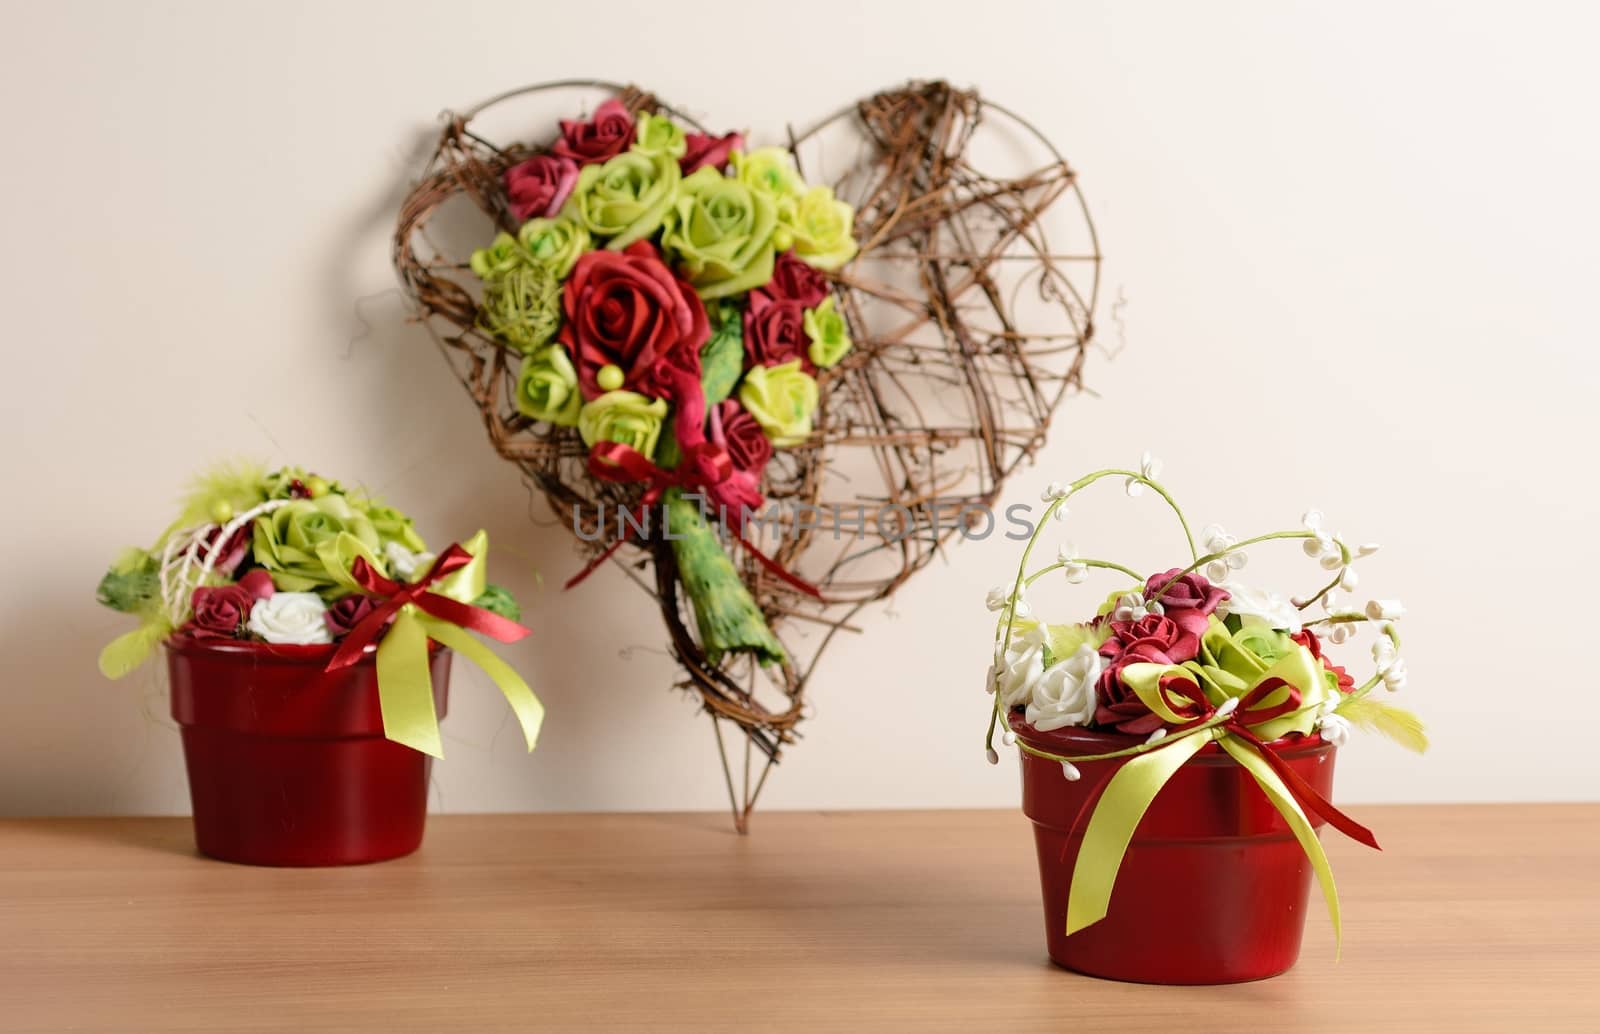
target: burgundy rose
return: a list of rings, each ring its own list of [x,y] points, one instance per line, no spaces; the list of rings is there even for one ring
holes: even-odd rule
[[[752,295],[749,306],[743,316],[743,342],[748,366],[774,366],[798,359],[806,373],[815,373],[815,367],[809,357],[810,340],[805,332],[803,308],[799,302],[758,297]]]
[[[271,597],[275,592],[275,587],[270,575],[264,568],[255,568],[240,578],[238,582],[239,587],[246,589],[256,600]]]
[[[1197,636],[1202,635],[1209,624],[1208,617],[1230,595],[1226,590],[1214,585],[1198,573],[1192,572],[1180,575],[1182,569],[1175,568],[1149,578],[1144,593],[1147,600],[1155,600],[1157,592],[1163,589],[1158,601],[1167,615]]]
[[[198,552],[199,559],[205,560],[213,550],[217,550],[217,556],[212,565],[212,569],[223,576],[231,576],[246,556],[252,541],[253,525],[247,523],[234,531],[218,550],[217,540],[223,530],[220,526],[213,529],[208,535]]]
[[[355,593],[340,598],[331,604],[324,615],[324,620],[331,635],[337,639],[349,633],[376,608],[377,603],[370,597],[359,593]]]
[[[195,639],[235,639],[240,629],[246,622],[257,598],[250,590],[241,584],[197,588],[192,595],[191,602],[193,614],[183,631]]]
[[[772,444],[757,420],[735,400],[729,399],[722,402],[712,413],[711,439],[727,449],[735,469],[760,476],[772,454]]]
[[[688,133],[686,137],[687,150],[679,161],[681,172],[686,176],[704,166],[710,166],[720,170],[728,164],[732,150],[743,150],[744,142],[740,133],[728,133],[718,138],[698,133]]]
[[[828,280],[821,272],[798,258],[791,249],[776,258],[772,277],[767,284],[753,292],[752,301],[754,305],[757,296],[768,299],[794,301],[804,308],[814,308],[826,298],[830,289]]]
[[[592,399],[604,393],[597,381],[601,368],[616,365],[624,374],[623,388],[653,397],[671,396],[686,373],[698,384],[699,350],[709,336],[709,326],[703,304],[691,288],[672,274],[651,244],[640,241],[621,252],[599,251],[586,253],[577,262],[563,289],[562,303],[564,318],[559,337],[575,360],[583,398]]]
[[[635,120],[620,101],[612,99],[601,104],[590,121],[560,120],[561,137],[552,147],[553,154],[581,165],[605,161],[629,149],[635,139]]]
[[[1120,731],[1133,734],[1147,734],[1164,724],[1120,678],[1122,670],[1132,663],[1176,665],[1195,658],[1199,649],[1199,636],[1168,615],[1148,615],[1135,621],[1111,622],[1111,635],[1100,648],[1100,653],[1110,661],[1100,678],[1097,688],[1099,702],[1095,717],[1096,724],[1114,727]]]
[[[507,170],[503,177],[513,215],[519,223],[538,217],[552,217],[556,215],[574,187],[578,174],[578,166],[571,158],[541,153]]]

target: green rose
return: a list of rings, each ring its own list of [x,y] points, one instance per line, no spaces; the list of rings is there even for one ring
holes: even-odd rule
[[[791,236],[793,249],[798,257],[815,268],[830,271],[838,269],[856,254],[857,246],[852,235],[853,211],[849,204],[836,199],[831,187],[819,186],[808,189],[790,209],[786,208],[784,214],[783,236]]]
[[[851,349],[853,344],[844,318],[836,309],[834,297],[830,295],[816,307],[805,311],[803,317],[803,328],[810,341],[808,353],[813,364],[821,369],[835,366]]]
[[[393,507],[374,501],[356,504],[372,523],[382,543],[396,542],[415,554],[425,552],[428,547],[417,531],[411,518]]]
[[[632,391],[619,390],[606,393],[583,405],[579,412],[578,427],[584,443],[591,447],[602,441],[615,442],[628,446],[646,457],[653,457],[668,410],[668,403],[662,399],[650,399]]]
[[[519,375],[516,391],[516,405],[520,412],[535,419],[561,426],[576,426],[579,422],[579,411],[583,404],[579,390],[576,371],[564,347],[555,342],[526,359]]]
[[[701,298],[712,299],[745,292],[766,284],[772,277],[775,254],[773,236],[779,222],[774,200],[736,179],[725,178],[715,168],[703,167],[683,180],[662,237],[663,247],[674,256]]]
[[[1260,625],[1247,625],[1234,632],[1214,616],[1201,639],[1200,656],[1182,667],[1196,676],[1214,705],[1226,698],[1243,696],[1267,680],[1281,679],[1302,693],[1299,709],[1251,729],[1262,739],[1272,740],[1292,732],[1309,733],[1315,725],[1321,705],[1338,691],[1330,687],[1321,665],[1307,648],[1294,641],[1289,634]],[[1278,702],[1279,692],[1268,695],[1264,707]]]
[[[795,359],[777,366],[756,366],[747,373],[739,392],[739,399],[744,408],[755,418],[775,447],[790,447],[804,442],[811,434],[813,414],[818,404],[819,396],[816,381],[801,369],[801,360]]]
[[[526,262],[529,257],[517,240],[507,233],[500,232],[489,247],[474,251],[469,260],[469,264],[474,273],[486,282],[500,279]]]
[[[357,554],[363,556],[381,573],[388,574],[378,556],[382,539],[373,522],[342,495],[330,493],[314,499],[294,499],[253,522],[253,554],[255,561],[271,573],[275,586],[282,591],[317,591],[329,596],[358,588],[348,572]]]
[[[638,117],[633,151],[646,155],[664,155],[676,162],[684,156],[687,150],[687,141],[684,129],[668,117],[641,112]]]
[[[561,284],[548,267],[539,263],[525,262],[487,284],[480,313],[480,323],[484,329],[515,349],[526,354],[534,351],[553,338],[560,326]]]
[[[518,243],[532,261],[546,266],[557,280],[564,280],[580,256],[592,248],[591,238],[587,228],[567,217],[551,218],[536,218],[524,223],[518,235]]]
[[[655,232],[672,206],[681,178],[676,160],[665,154],[649,155],[630,150],[601,164],[588,164],[582,169],[563,215],[573,218],[596,236],[610,238],[606,246],[617,252]]]
[[[746,153],[736,150],[731,153],[730,160],[735,177],[756,192],[764,195],[781,205],[786,202],[798,201],[805,194],[806,186],[795,166],[793,155],[787,149],[778,147],[765,147]]]

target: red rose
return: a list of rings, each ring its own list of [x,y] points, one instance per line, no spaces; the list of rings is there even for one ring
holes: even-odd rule
[[[197,639],[235,639],[240,629],[248,619],[257,597],[246,587],[236,584],[214,587],[196,588],[191,599],[193,614],[183,631]]]
[[[239,587],[246,589],[256,600],[274,596],[275,588],[270,575],[264,568],[254,568],[238,580]]]
[[[1121,672],[1128,664],[1141,663],[1175,665],[1196,658],[1199,648],[1199,637],[1178,621],[1167,615],[1149,615],[1135,621],[1111,623],[1112,634],[1098,651],[1110,660],[1097,685],[1099,703],[1095,716],[1096,723],[1133,734],[1147,734],[1165,725],[1121,679]]]
[[[324,616],[325,623],[331,635],[336,639],[348,634],[378,606],[372,598],[358,593],[342,597],[331,604]]]
[[[775,366],[800,358],[802,369],[813,374],[816,368],[809,358],[809,338],[805,332],[803,307],[797,301],[777,300],[752,295],[749,306],[743,316],[743,344],[749,366]]]
[[[572,159],[556,155],[542,154],[533,157],[507,170],[503,177],[513,215],[519,223],[538,217],[552,217],[556,215],[574,187],[578,174],[578,166]]]
[[[560,120],[561,138],[552,147],[553,155],[569,159],[579,165],[606,161],[630,148],[635,139],[635,120],[620,101],[612,99],[601,104],[590,121]]]
[[[1319,638],[1310,629],[1305,629],[1290,636],[1294,641],[1306,647],[1323,668],[1335,676],[1339,692],[1344,693],[1351,692],[1355,685],[1354,677],[1342,666],[1333,664],[1323,655]]]
[[[219,551],[217,547],[217,540],[222,530],[220,526],[213,529],[208,535],[198,552],[198,556],[203,562],[212,551],[217,550],[217,556],[212,565],[212,569],[223,576],[231,576],[243,560],[251,545],[253,525],[247,523],[236,529]]]
[[[1182,569],[1174,568],[1150,578],[1146,583],[1145,596],[1147,600],[1156,600],[1155,594],[1164,586],[1168,586],[1158,600],[1166,615],[1197,636],[1202,635],[1209,624],[1208,617],[1229,594],[1226,590],[1212,584],[1200,574],[1193,572],[1180,575]]]
[[[787,300],[795,302],[804,308],[814,308],[826,298],[830,289],[828,280],[821,272],[798,258],[791,249],[776,258],[772,277],[767,284],[753,292],[752,303],[757,295],[774,300]]]
[[[672,396],[674,384],[690,373],[698,384],[700,348],[709,337],[709,326],[703,305],[693,289],[670,273],[651,244],[640,241],[621,252],[597,251],[583,254],[563,287],[561,340],[575,360],[583,398],[592,399],[604,393],[597,380],[600,369],[611,364],[624,371],[623,388],[653,397]]]
[[[726,448],[736,470],[749,472],[758,476],[764,469],[772,454],[772,444],[757,420],[736,401],[731,398],[721,403],[712,413],[711,440]]]
[[[729,162],[731,150],[743,150],[744,143],[741,133],[729,133],[719,138],[697,133],[688,133],[686,137],[687,150],[679,162],[682,174],[686,176],[704,166],[710,166],[722,170]]]

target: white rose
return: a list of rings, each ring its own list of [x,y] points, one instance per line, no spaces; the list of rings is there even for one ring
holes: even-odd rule
[[[436,557],[430,553],[415,553],[398,542],[390,541],[385,544],[385,559],[396,578],[406,582],[412,582],[421,574],[430,569]]]
[[[1104,667],[1104,661],[1095,647],[1084,643],[1069,657],[1050,666],[1034,684],[1031,698],[1026,709],[1026,720],[1040,731],[1049,731],[1066,726],[1084,726],[1092,720],[1097,705],[1096,684]]]
[[[278,592],[271,596],[257,601],[251,611],[248,623],[248,630],[268,643],[277,644],[324,644],[332,641],[325,619],[326,606],[317,594],[308,592]]]
[[[990,684],[993,689],[997,675],[1002,708],[1008,709],[1027,702],[1031,695],[1035,684],[1044,672],[1043,660],[1046,640],[1042,626],[1036,626],[1022,633],[1013,635],[1002,662],[997,657],[997,663],[990,671]]]
[[[1218,616],[1224,617],[1235,615],[1244,618],[1257,618],[1272,628],[1292,633],[1302,631],[1301,613],[1287,598],[1266,590],[1259,590],[1230,581],[1219,584],[1231,595],[1217,607]]]

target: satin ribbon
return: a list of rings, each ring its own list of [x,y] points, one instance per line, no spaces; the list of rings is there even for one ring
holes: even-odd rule
[[[733,473],[732,461],[725,449],[708,440],[685,447],[683,461],[674,469],[661,468],[634,448],[615,442],[597,442],[590,451],[587,468],[596,479],[617,483],[644,483],[646,488],[633,514],[634,521],[623,521],[617,538],[565,583],[564,588],[571,589],[586,579],[632,537],[634,526],[645,527],[646,511],[659,503],[668,488],[676,487],[691,491],[720,483]],[[820,601],[823,597],[816,587],[792,574],[762,552],[745,537],[742,528],[735,528],[735,537],[764,569],[797,590]]]
[[[443,552],[420,580],[406,585],[384,577],[363,557],[355,558],[350,573],[365,593],[382,601],[345,636],[324,669],[330,672],[353,665],[393,618],[376,651],[380,703],[386,737],[437,758],[443,755],[434,702],[428,653],[429,638],[461,653],[485,671],[507,699],[519,721],[529,750],[534,749],[545,709],[522,678],[466,630],[476,631],[500,642],[516,642],[531,633],[529,629],[498,614],[431,591],[430,586],[471,564],[474,555],[456,543]]]
[[[1340,911],[1331,869],[1306,811],[1311,811],[1341,832],[1377,850],[1379,846],[1372,832],[1347,816],[1314,789],[1250,729],[1301,709],[1302,693],[1283,679],[1268,678],[1245,694],[1225,720],[1217,723],[1218,711],[1194,682],[1169,676],[1160,680],[1155,698],[1145,700],[1163,718],[1180,723],[1163,741],[1146,753],[1135,756],[1120,767],[1105,786],[1086,826],[1069,887],[1066,934],[1075,933],[1106,917],[1114,882],[1135,829],[1166,782],[1208,743],[1214,741],[1250,774],[1286,821],[1316,873],[1334,928],[1337,944],[1342,943]]]

